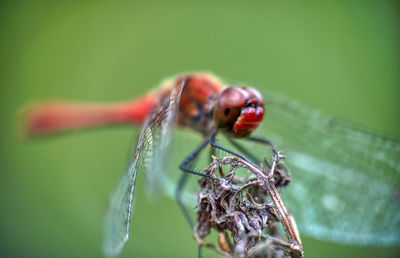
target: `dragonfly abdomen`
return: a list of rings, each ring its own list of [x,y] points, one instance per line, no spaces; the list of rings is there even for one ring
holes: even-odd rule
[[[142,124],[152,110],[157,99],[154,93],[148,93],[132,101],[112,104],[94,103],[87,103],[67,101],[55,101],[32,104],[25,108],[22,113],[22,119],[27,136],[35,136],[75,129],[105,125],[116,124]]]

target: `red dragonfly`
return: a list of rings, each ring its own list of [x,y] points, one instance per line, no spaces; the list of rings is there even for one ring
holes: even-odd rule
[[[292,174],[293,182],[283,197],[293,212],[300,230],[304,234],[333,241],[347,243],[388,245],[400,243],[400,141],[333,119],[287,98],[268,92],[268,97],[273,99],[268,107],[267,134],[284,150],[288,157],[286,161],[294,173]],[[263,143],[272,146],[271,142],[264,138],[249,136],[262,121],[264,114],[264,104],[260,93],[255,89],[245,86],[224,88],[222,81],[209,73],[192,73],[178,76],[164,82],[158,89],[129,102],[113,104],[90,104],[67,102],[45,103],[30,107],[26,113],[27,132],[32,136],[85,127],[113,124],[139,124],[143,125],[134,154],[131,159],[121,180],[112,196],[106,217],[104,247],[107,254],[118,254],[128,238],[136,176],[139,162],[143,162],[147,177],[157,186],[164,175],[166,153],[171,141],[171,128],[175,124],[192,128],[204,135],[204,140],[180,165],[183,175],[192,174],[208,176],[191,168],[192,163],[203,149],[210,144],[215,148],[243,158],[242,156],[221,146],[216,143],[216,134],[221,131],[241,153],[252,160],[256,159],[250,152],[240,146],[234,139],[242,138]],[[183,205],[177,194],[179,205]],[[186,181],[184,175],[180,182]]]
[[[148,177],[156,181],[161,179],[164,166],[165,152],[168,148],[171,137],[169,128],[176,123],[180,126],[186,126],[192,128],[202,134],[205,138],[204,142],[181,163],[180,169],[186,173],[209,177],[209,175],[191,169],[189,165],[205,147],[209,144],[216,148],[240,157],[244,157],[217,144],[215,138],[218,131],[223,131],[235,138],[246,138],[269,144],[269,141],[261,138],[250,138],[249,134],[256,129],[263,118],[264,112],[262,97],[257,90],[246,86],[224,88],[220,80],[208,73],[196,73],[183,75],[164,82],[160,88],[128,103],[105,105],[93,105],[65,102],[46,103],[29,108],[26,119],[28,134],[32,136],[89,126],[96,126],[108,124],[129,123],[143,124],[143,128],[139,137],[136,149],[119,184],[111,198],[110,205],[106,219],[106,229],[104,247],[107,254],[114,255],[118,254],[129,236],[129,230],[135,183],[139,161],[142,159]]]

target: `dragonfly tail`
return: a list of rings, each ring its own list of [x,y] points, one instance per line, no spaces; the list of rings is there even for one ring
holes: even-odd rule
[[[109,104],[76,102],[59,100],[32,103],[23,108],[19,115],[17,123],[21,129],[23,136],[30,137],[71,130],[105,125],[124,124],[142,124],[146,117],[150,113],[154,106],[156,99],[155,94],[149,93],[132,101],[121,103]]]

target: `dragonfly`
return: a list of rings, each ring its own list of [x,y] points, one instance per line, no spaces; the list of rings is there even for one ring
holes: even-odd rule
[[[182,190],[186,175],[210,176],[190,167],[202,150],[208,146],[242,158],[255,156],[238,142],[249,141],[269,145],[274,152],[277,145],[289,157],[284,161],[292,170],[292,183],[284,192],[283,198],[290,208],[302,234],[331,241],[351,244],[400,245],[400,141],[358,126],[334,119],[282,95],[264,90],[265,100],[257,90],[249,86],[227,87],[223,81],[210,73],[197,72],[179,75],[165,81],[156,89],[130,101],[110,104],[83,103],[67,101],[45,102],[29,106],[24,116],[28,136],[34,137],[51,133],[110,124],[137,124],[142,126],[135,150],[121,179],[111,196],[105,219],[103,248],[108,255],[118,255],[129,237],[132,207],[139,163],[142,162],[148,184],[155,189],[168,179],[165,172],[167,153],[171,145],[172,133],[175,126],[188,127],[201,134],[204,139],[195,150],[184,158],[179,167],[184,172],[176,191]],[[240,153],[236,152],[217,144],[216,134],[223,134]],[[264,112],[267,118],[261,128],[268,138],[251,135],[264,119]],[[183,206],[182,201],[176,193],[178,203]]]

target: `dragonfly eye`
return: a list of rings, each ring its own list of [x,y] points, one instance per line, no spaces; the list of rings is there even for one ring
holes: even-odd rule
[[[230,87],[223,90],[217,100],[213,113],[213,117],[218,127],[227,131],[237,138],[248,136],[258,125],[261,121],[263,117],[263,102],[260,93],[254,89],[249,87]]]

